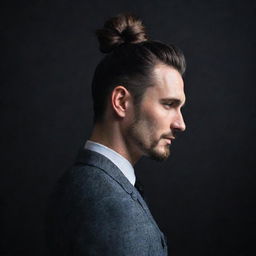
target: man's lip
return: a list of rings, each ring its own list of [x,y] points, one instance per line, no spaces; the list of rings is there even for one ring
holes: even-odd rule
[[[164,138],[166,139],[168,144],[171,144],[172,142],[170,138]]]
[[[171,144],[172,142],[173,139],[174,141],[175,137],[164,137],[168,142],[168,144]]]
[[[169,140],[174,140],[176,138],[172,136],[170,137],[164,137]]]

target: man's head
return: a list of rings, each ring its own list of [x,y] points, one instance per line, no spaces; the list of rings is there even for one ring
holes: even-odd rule
[[[99,123],[104,120],[107,107],[111,106],[117,118],[122,118],[118,113],[115,107],[114,101],[115,95],[129,94],[132,101],[133,108],[129,108],[130,113],[126,115],[125,139],[130,150],[135,150],[157,159],[165,159],[169,154],[169,145],[174,136],[176,130],[184,130],[185,127],[180,110],[185,101],[182,76],[185,70],[185,58],[181,51],[173,45],[167,45],[160,42],[148,40],[142,22],[130,15],[120,15],[112,18],[106,22],[103,29],[97,31],[101,51],[107,54],[98,65],[95,72],[92,85],[92,90],[94,105],[94,122]]]

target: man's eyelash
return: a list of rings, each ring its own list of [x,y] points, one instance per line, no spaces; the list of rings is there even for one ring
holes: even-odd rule
[[[173,102],[171,103],[164,103],[164,105],[171,106],[175,105],[174,104]]]

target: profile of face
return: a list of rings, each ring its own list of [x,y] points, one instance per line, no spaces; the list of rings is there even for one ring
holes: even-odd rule
[[[181,109],[185,102],[185,97],[183,79],[177,70],[165,65],[157,65],[154,70],[155,84],[152,86],[147,88],[139,105],[134,107],[134,111],[133,120],[127,130],[127,135],[126,139],[130,145],[133,145],[133,148],[141,154],[152,158],[156,160],[165,160],[170,154],[170,147],[177,131],[185,131],[185,125],[181,111]]]

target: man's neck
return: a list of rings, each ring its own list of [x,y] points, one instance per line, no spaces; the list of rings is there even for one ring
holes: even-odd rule
[[[114,124],[114,123],[110,124],[104,123],[96,123],[93,128],[90,140],[101,144],[106,146],[115,151],[124,157],[133,165],[139,160],[140,156],[130,152],[128,149],[119,126],[118,123]]]

